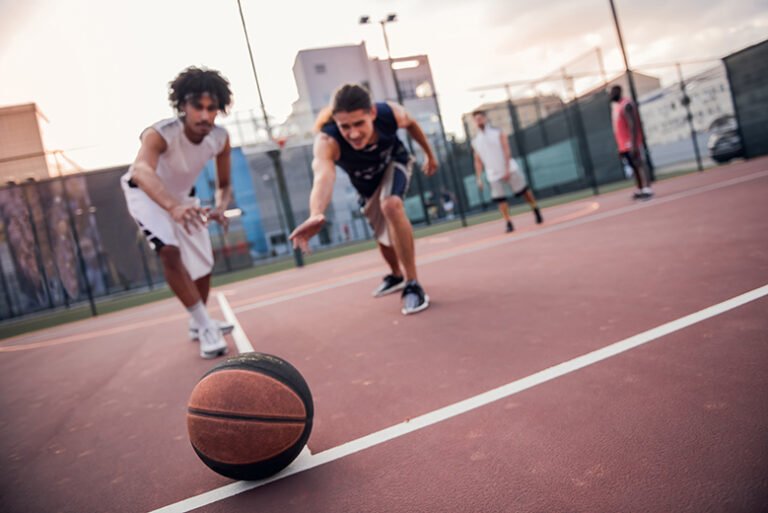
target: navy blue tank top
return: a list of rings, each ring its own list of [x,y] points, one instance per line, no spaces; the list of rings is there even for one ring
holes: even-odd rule
[[[356,150],[344,139],[333,119],[322,127],[322,132],[333,138],[338,143],[340,150],[339,158],[335,163],[349,175],[352,184],[361,195],[367,198],[371,197],[379,186],[388,165],[393,161],[405,164],[409,161],[410,157],[404,145],[397,135],[397,123],[391,107],[386,102],[376,102],[377,116],[374,121],[374,129],[378,135],[377,141],[361,150]]]

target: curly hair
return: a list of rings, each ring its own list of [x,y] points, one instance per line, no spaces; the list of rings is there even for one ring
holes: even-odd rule
[[[207,93],[217,102],[220,111],[226,112],[232,101],[232,93],[230,89],[228,80],[221,75],[218,71],[191,66],[182,71],[169,85],[169,100],[172,106],[177,112],[181,112],[183,104],[191,98]]]

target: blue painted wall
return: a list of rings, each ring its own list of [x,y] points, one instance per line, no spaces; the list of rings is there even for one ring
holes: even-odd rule
[[[248,164],[240,147],[231,149],[231,168],[232,186],[234,194],[234,200],[229,208],[240,208],[244,214],[237,220],[232,220],[233,224],[238,222],[242,224],[244,230],[252,251],[260,255],[267,254],[268,248],[262,222],[262,218]],[[213,205],[216,180],[214,160],[210,160],[196,182],[197,195],[204,204]]]

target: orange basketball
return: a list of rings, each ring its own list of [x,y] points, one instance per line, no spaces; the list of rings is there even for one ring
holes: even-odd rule
[[[301,374],[290,364],[279,357],[260,353],[246,353],[226,360],[212,369],[202,377],[193,390],[188,403],[187,424],[191,444],[202,461],[214,471],[232,479],[252,480],[264,478],[279,472],[293,461],[305,446],[311,432],[313,416],[313,402],[309,388]]]

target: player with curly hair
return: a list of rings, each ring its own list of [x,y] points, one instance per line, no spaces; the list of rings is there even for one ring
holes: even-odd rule
[[[219,112],[226,112],[232,101],[232,94],[227,80],[217,71],[189,66],[169,84],[169,100],[178,116],[157,122],[144,130],[140,136],[141,144],[137,157],[121,180],[129,211],[143,232],[149,244],[159,255],[168,285],[190,313],[189,328],[190,338],[200,341],[200,355],[204,358],[214,358],[227,352],[227,344],[222,335],[232,331],[233,326],[210,318],[205,306],[210,288],[210,279],[214,261],[210,237],[206,226],[209,221],[217,221],[226,231],[227,221],[224,213],[232,197],[230,177],[230,146],[228,132],[214,123]],[[199,201],[194,195],[194,184],[207,162],[215,157],[217,180],[214,208],[201,208]]]

